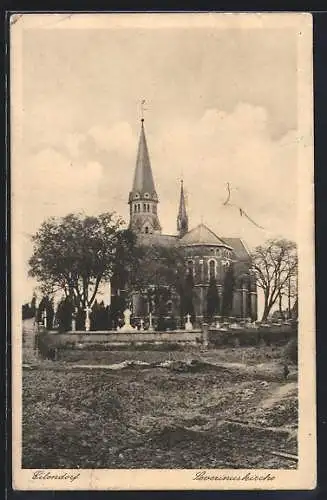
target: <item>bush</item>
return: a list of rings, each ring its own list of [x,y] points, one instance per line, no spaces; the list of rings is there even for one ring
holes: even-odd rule
[[[29,307],[31,306],[27,303],[22,306],[22,320],[31,319],[35,317],[35,307]]]
[[[39,332],[35,337],[35,347],[39,353],[40,357],[44,359],[55,360],[57,356],[57,351],[56,347],[50,345],[46,336],[43,332]]]
[[[298,344],[297,339],[294,339],[294,338],[289,341],[285,347],[284,352],[284,357],[287,361],[288,360],[297,365],[298,361]]]

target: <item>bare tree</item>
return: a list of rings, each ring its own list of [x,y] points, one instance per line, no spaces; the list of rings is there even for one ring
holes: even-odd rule
[[[252,261],[253,267],[256,273],[257,281],[257,285],[263,290],[264,298],[264,309],[262,317],[262,321],[266,320],[274,304],[279,300],[281,305],[282,296],[286,294],[290,294],[289,288],[291,283],[295,282],[297,275],[297,268],[298,264],[296,243],[283,239],[279,240],[275,239],[273,240],[268,240],[264,245],[256,247],[252,255]]]

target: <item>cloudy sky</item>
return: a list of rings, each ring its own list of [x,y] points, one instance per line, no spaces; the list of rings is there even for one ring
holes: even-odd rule
[[[19,195],[25,237],[21,257],[26,265],[32,250],[28,235],[34,232],[46,217],[82,210],[89,214],[115,210],[128,220],[128,195],[132,182],[140,124],[140,100],[146,99],[145,125],[153,172],[160,201],[159,214],[164,233],[175,233],[180,177],[184,178],[191,228],[202,220],[220,236],[241,236],[251,248],[270,237],[282,236],[295,239],[296,224],[297,126],[297,39],[294,29],[235,29],[174,27],[170,28],[136,28],[116,29],[109,20],[98,29],[95,22],[92,29],[71,29],[70,19],[60,22],[60,30],[50,24],[44,29],[26,29],[23,33],[22,58],[22,159]],[[231,184],[233,202],[241,206],[264,230],[259,229],[240,216],[237,210],[222,206],[226,193],[226,182]],[[26,281],[26,301],[30,298],[31,282]]]

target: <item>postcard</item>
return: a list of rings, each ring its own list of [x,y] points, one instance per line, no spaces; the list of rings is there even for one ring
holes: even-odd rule
[[[315,319],[314,246],[312,16],[304,13],[76,13],[59,14],[15,13],[10,17],[10,87],[12,298],[13,485],[15,490],[272,490],[315,489],[316,481]]]

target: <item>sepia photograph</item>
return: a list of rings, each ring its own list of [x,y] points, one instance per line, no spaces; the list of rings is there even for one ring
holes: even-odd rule
[[[11,126],[11,179],[13,382],[13,471],[15,489],[306,489],[315,488],[315,346],[312,57],[312,20],[309,14],[16,14],[10,18]]]

